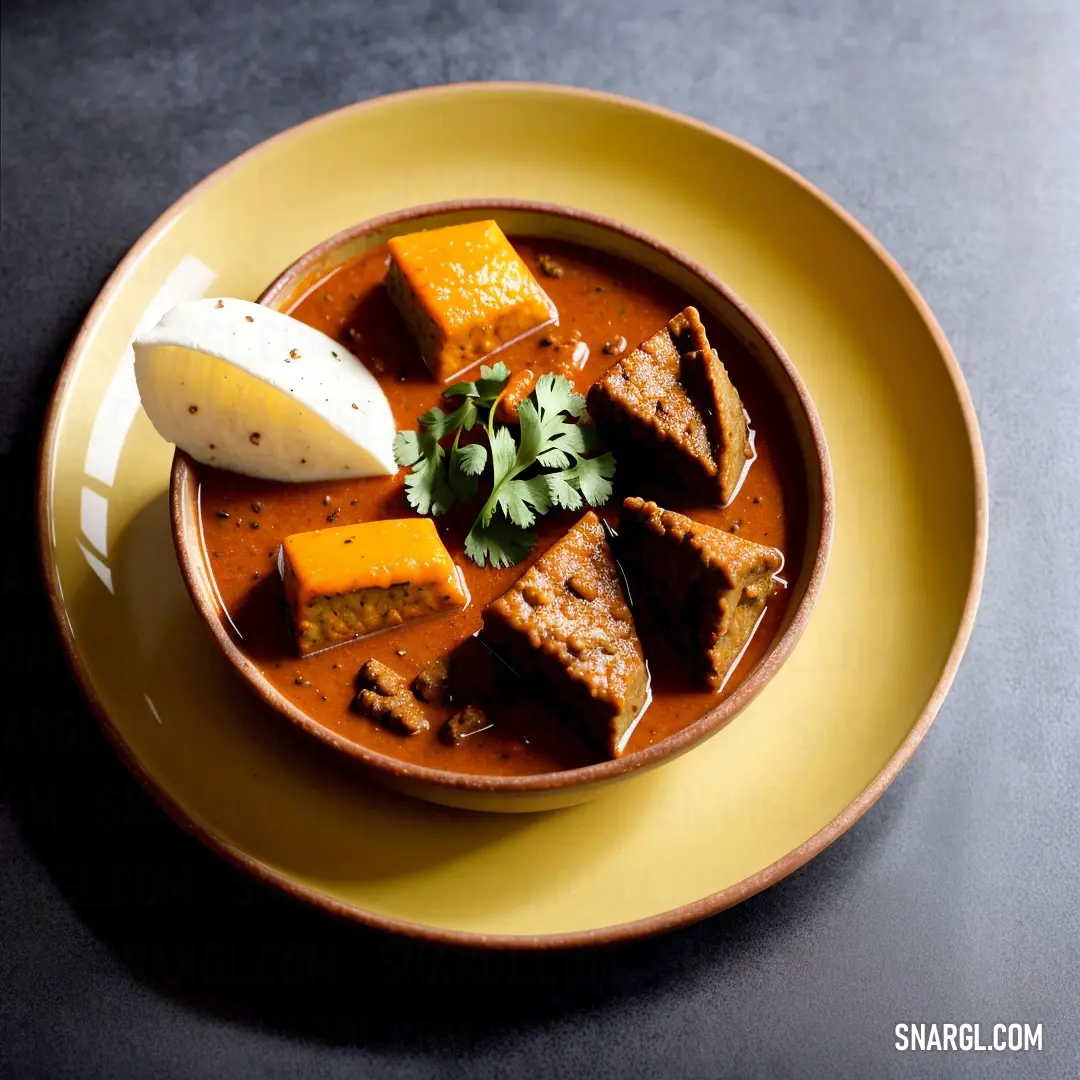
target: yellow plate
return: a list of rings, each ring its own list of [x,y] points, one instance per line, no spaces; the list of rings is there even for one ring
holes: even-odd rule
[[[882,792],[923,737],[954,675],[974,618],[985,558],[986,494],[984,461],[972,406],[954,357],[928,308],[886,252],[842,210],[783,166],[729,136],[656,108],[572,88],[481,83],[423,90],[363,103],[311,121],[252,150],[204,181],[156,222],[114,273],[89,314],[63,369],[43,439],[40,498],[41,551],[47,580],[71,662],[105,732],[143,784],[172,815],[221,854],[280,887],[355,919],[412,934],[481,944],[568,945],[636,936],[691,921],[743,899],[797,868],[852,824]],[[764,318],[806,380],[829,440],[837,494],[831,567],[811,625],[782,671],[736,722],[680,760],[579,807],[534,815],[479,815],[427,805],[368,786],[255,701],[214,649],[185,592],[172,550],[166,494],[172,453],[139,410],[128,341],[176,301],[208,293],[254,298],[283,267],[318,241],[358,221],[405,206],[466,197],[515,197],[576,206],[617,218],[671,244],[712,269]]]

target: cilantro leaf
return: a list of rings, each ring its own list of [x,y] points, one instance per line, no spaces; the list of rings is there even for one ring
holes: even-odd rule
[[[547,372],[538,379],[534,391],[538,410],[541,415],[556,415],[564,412],[576,418],[585,408],[586,400],[584,396],[575,392],[571,383],[567,379]]]
[[[593,507],[605,504],[612,494],[612,480],[615,474],[616,463],[613,455],[609,452],[594,458],[579,458],[572,470],[577,486],[588,504]]]
[[[487,459],[487,450],[482,444],[475,443],[464,446],[455,446],[451,452],[447,478],[449,486],[459,500],[467,501],[475,495],[478,484],[478,478],[485,470]]]
[[[441,408],[434,407],[420,417],[419,422],[421,426],[431,432],[436,439],[441,439],[460,428],[470,430],[477,420],[477,411],[475,403],[471,399],[467,399],[461,406],[450,414],[445,414]]]
[[[571,463],[571,457],[563,450],[556,446],[540,453],[537,458],[538,463],[546,467],[560,469],[568,467]]]
[[[498,489],[515,467],[517,456],[517,446],[508,427],[503,426],[489,435],[494,482],[493,491],[481,510],[478,520],[485,528],[490,523],[496,507]]]
[[[497,507],[520,528],[528,528],[534,524],[536,517],[546,514],[551,507],[551,497],[545,477],[541,475],[528,480],[522,479],[511,480],[501,485],[497,499]]]
[[[479,477],[486,467],[488,454],[486,447],[478,443],[473,443],[454,450],[460,459],[460,468],[464,474],[475,477]]]
[[[419,460],[423,453],[420,447],[418,432],[413,431],[400,431],[395,437],[393,444],[393,453],[395,462],[398,466],[405,467],[411,466]]]
[[[443,392],[443,396],[449,398],[461,396],[477,400],[479,404],[490,406],[504,387],[510,376],[510,371],[503,362],[499,361],[493,367],[481,366],[481,379],[474,382],[465,381],[454,384]]]
[[[488,562],[495,568],[503,568],[515,565],[527,556],[536,542],[536,535],[533,531],[520,529],[511,522],[503,518],[496,518],[488,526],[482,526],[478,518],[465,538],[465,552],[481,569]]]
[[[410,505],[422,515],[438,516],[446,512],[457,499],[443,475],[442,464],[446,452],[429,430],[425,429],[418,433],[418,443],[422,455],[413,465],[411,471],[405,480],[406,497]]]
[[[566,476],[564,471],[543,475],[552,504],[566,510],[578,510],[582,505],[582,495],[571,479]]]

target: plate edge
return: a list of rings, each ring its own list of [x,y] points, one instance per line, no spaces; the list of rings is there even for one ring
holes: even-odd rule
[[[958,360],[928,304],[894,258],[867,228],[823,191],[779,160],[742,139],[694,118],[657,105],[601,91],[549,83],[504,81],[455,83],[411,89],[346,105],[295,125],[259,143],[219,167],[181,196],[149,226],[113,271],[92,304],[66,354],[48,404],[37,459],[36,521],[39,567],[66,658],[86,703],[118,756],[151,798],[181,827],[233,865],[307,903],[369,926],[439,943],[503,949],[565,948],[609,944],[663,933],[716,914],[778,882],[802,866],[855,824],[885,791],[921,743],[954,680],[972,632],[985,573],[988,531],[988,504],[986,462],[975,408]],[[415,97],[495,91],[545,93],[590,98],[657,115],[727,142],[783,174],[841,219],[878,257],[911,300],[944,359],[966,427],[973,468],[975,540],[969,584],[956,636],[929,700],[899,746],[869,785],[833,820],[793,850],[744,880],[700,899],[639,920],[599,928],[546,935],[494,935],[438,927],[393,918],[347,905],[291,880],[286,875],[253,858],[201,825],[153,780],[127,746],[99,701],[68,626],[52,557],[49,503],[57,430],[83,341],[97,328],[112,297],[162,231],[203,192],[241,164],[302,129],[331,122],[339,116]]]

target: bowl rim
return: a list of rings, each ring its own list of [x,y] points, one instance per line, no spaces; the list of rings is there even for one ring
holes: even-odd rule
[[[716,734],[753,701],[788,659],[809,621],[824,580],[833,537],[834,495],[831,463],[821,422],[808,390],[793,363],[764,321],[717,275],[672,246],[618,220],[572,207],[539,201],[502,198],[475,198],[443,201],[402,208],[349,226],[304,252],[277,275],[258,297],[258,303],[269,306],[327,255],[346,244],[377,231],[415,219],[446,214],[489,211],[530,213],[567,219],[621,235],[660,254],[697,278],[746,319],[788,380],[808,428],[812,453],[803,454],[808,485],[820,484],[820,507],[811,499],[809,522],[819,510],[820,522],[817,545],[799,577],[806,585],[783,629],[750,674],[735,691],[690,724],[638,752],[572,769],[518,776],[461,773],[414,764],[371,749],[342,736],[303,711],[276,689],[232,638],[214,596],[200,585],[201,569],[213,577],[199,544],[194,552],[186,542],[184,524],[196,491],[197,464],[179,448],[173,453],[169,497],[171,527],[177,559],[190,598],[221,652],[265,704],[315,738],[364,766],[404,784],[428,786],[445,791],[514,795],[590,789],[639,770],[647,770],[676,758]]]

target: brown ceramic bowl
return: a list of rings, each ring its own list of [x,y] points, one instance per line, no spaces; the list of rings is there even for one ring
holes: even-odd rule
[[[175,548],[188,591],[220,649],[258,696],[291,721],[360,766],[363,773],[392,788],[432,802],[484,811],[533,811],[571,805],[589,799],[607,785],[627,779],[676,758],[722,729],[759,694],[791,653],[809,619],[824,576],[832,536],[833,486],[825,438],[808,391],[780,345],[760,319],[718,278],[677,251],[626,226],[590,213],[552,205],[506,200],[473,200],[430,205],[403,210],[366,222],[338,234],[295,260],[259,297],[260,303],[283,311],[333,268],[398,234],[493,217],[507,234],[567,240],[625,258],[677,285],[733,334],[772,383],[789,415],[802,459],[808,509],[802,568],[797,579],[788,583],[792,591],[784,621],[764,656],[733,693],[694,723],[645,749],[620,758],[575,769],[530,776],[509,777],[462,774],[414,765],[379,753],[343,737],[286,700],[238,646],[216,592],[202,542],[198,503],[198,465],[180,451],[174,457],[170,497]]]

